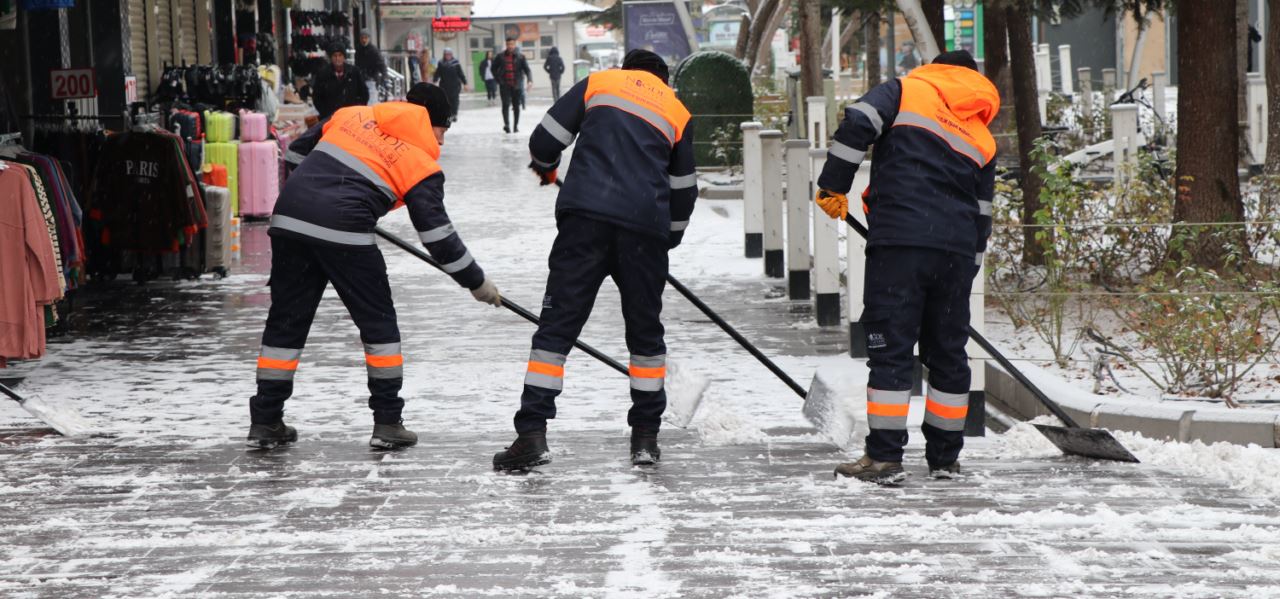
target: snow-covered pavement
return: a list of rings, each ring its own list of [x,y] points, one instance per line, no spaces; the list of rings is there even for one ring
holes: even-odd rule
[[[912,445],[904,488],[882,489],[830,478],[833,465],[847,457],[811,435],[799,411],[801,401],[675,293],[666,294],[668,338],[672,356],[714,380],[693,430],[664,432],[664,463],[655,470],[632,469],[625,462],[627,380],[580,352],[570,356],[559,418],[550,424],[555,463],[527,477],[493,474],[489,457],[509,441],[532,328],[514,315],[480,305],[450,280],[390,246],[385,247],[404,339],[406,423],[424,436],[421,446],[399,453],[371,452],[362,355],[355,329],[332,291],[317,317],[286,416],[302,433],[297,446],[268,454],[243,450],[258,341],[266,311],[267,236],[259,224],[245,230],[245,261],[227,280],[136,285],[122,280],[97,290],[44,361],[20,366],[28,379],[19,390],[71,402],[96,421],[105,436],[71,440],[48,435],[10,402],[0,406],[0,597],[438,596],[459,597],[1112,597],[1280,597],[1280,513],[1261,483],[1240,485],[1188,475],[1173,459],[1156,466],[1103,464],[1052,456],[1028,430],[973,441],[963,457],[969,479],[949,482],[925,478],[921,447]],[[496,108],[466,110],[444,145],[449,212],[473,253],[506,296],[532,309],[539,306],[554,227],[554,193],[528,173],[525,140],[546,106],[530,106],[521,136],[503,136]],[[760,262],[741,258],[740,204],[701,201],[684,245],[672,254],[673,272],[804,382],[819,368],[855,394],[866,368],[846,358],[847,332],[814,327],[808,307],[787,302],[781,281],[764,280]],[[607,284],[582,339],[613,355],[625,358],[616,292]],[[394,214],[385,225],[395,233],[412,234],[406,214]]]

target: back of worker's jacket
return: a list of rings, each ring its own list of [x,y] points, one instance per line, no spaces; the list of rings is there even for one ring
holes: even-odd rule
[[[987,127],[1000,108],[998,91],[983,75],[965,67],[935,64],[918,67],[905,77],[880,84],[845,110],[845,117],[835,135],[818,183],[820,188],[839,193],[848,193],[857,168],[871,145],[875,145],[870,185],[864,199],[869,228],[869,246],[910,246],[934,248],[976,257],[980,264],[991,229],[991,205],[994,189],[996,144]]]
[[[697,190],[689,112],[660,78],[645,71],[615,69],[594,73],[570,89],[549,111],[530,137],[529,145],[534,163],[545,170],[558,167],[562,151],[576,140],[569,173],[565,177],[555,211],[572,212],[612,222],[624,228],[678,242],[692,212]]]
[[[410,216],[422,242],[459,284],[474,289],[484,281],[484,275],[457,234],[444,208],[444,176],[437,162],[441,151],[432,133],[429,113],[419,105],[392,101],[373,106],[357,106],[340,109],[328,121],[311,129],[290,145],[287,161],[298,164],[282,191],[272,216],[270,234],[337,246],[377,246],[373,230],[379,218],[395,208],[408,205]]]

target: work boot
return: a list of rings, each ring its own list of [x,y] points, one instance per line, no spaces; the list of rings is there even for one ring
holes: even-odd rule
[[[297,432],[295,428],[284,424],[282,420],[271,424],[251,424],[246,443],[248,447],[260,449],[271,449],[297,441]]]
[[[519,434],[516,440],[503,451],[495,454],[493,460],[493,466],[495,470],[509,471],[516,470],[526,470],[539,466],[551,463],[551,457],[546,440],[546,432],[544,428],[543,430]]]
[[[900,462],[884,462],[876,461],[865,455],[856,461],[838,465],[834,471],[837,476],[851,477],[863,481],[888,486],[895,485],[906,479],[906,474]]]
[[[638,466],[645,466],[656,465],[660,460],[661,452],[657,440],[657,432],[638,429],[632,429],[630,444],[631,458],[631,464]]]
[[[372,447],[387,449],[397,449],[416,445],[418,438],[417,434],[405,428],[402,421],[394,424],[375,424],[369,444]]]
[[[929,466],[929,474],[931,478],[948,480],[962,477],[960,463],[957,461],[945,466]]]

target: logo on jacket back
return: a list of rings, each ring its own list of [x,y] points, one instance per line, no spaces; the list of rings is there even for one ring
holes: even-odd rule
[[[131,176],[136,176],[142,178],[158,178],[160,169],[158,162],[152,161],[137,161],[129,159],[124,161],[125,170],[125,174]]]

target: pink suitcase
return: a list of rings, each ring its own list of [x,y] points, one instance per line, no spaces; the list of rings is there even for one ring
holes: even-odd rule
[[[266,115],[262,113],[251,112],[242,110],[240,113],[240,141],[256,142],[266,140],[268,136],[268,129]]]
[[[239,153],[239,194],[240,214],[249,217],[268,217],[272,212],[280,190],[278,146],[276,141],[241,142]]]

